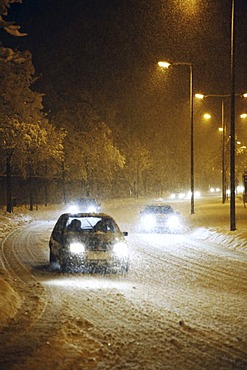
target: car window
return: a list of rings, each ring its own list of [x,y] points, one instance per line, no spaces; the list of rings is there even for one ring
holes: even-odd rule
[[[165,206],[167,207],[162,207],[162,213],[169,213],[173,212],[173,209],[169,206]]]
[[[64,229],[66,224],[67,218],[67,216],[66,215],[62,215],[58,220],[54,227],[52,234],[53,239],[57,241],[58,242],[62,242],[63,234]]]
[[[100,224],[105,226],[104,228],[105,232],[115,232],[119,231],[118,227],[115,222],[111,218],[107,217],[69,217],[67,222],[66,224],[66,228],[69,229],[72,221],[76,219],[76,220],[80,220],[81,224],[80,228],[82,232],[93,231],[97,231],[97,224],[98,226],[98,232],[100,229]],[[103,230],[102,226],[101,229]]]
[[[81,223],[81,229],[85,231],[89,230],[93,230],[93,229],[97,222],[101,220],[101,218],[97,217],[69,217],[69,218],[67,222],[66,227],[68,227],[71,223],[72,221],[76,219],[80,221]]]
[[[163,214],[172,213],[173,211],[172,207],[168,205],[169,206],[149,206],[145,208],[145,212],[148,212],[157,214],[161,213]]]

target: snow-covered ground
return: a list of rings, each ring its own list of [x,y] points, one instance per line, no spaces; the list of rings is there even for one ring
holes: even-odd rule
[[[43,236],[39,226],[45,220],[46,230],[51,230],[58,216],[66,211],[66,207],[50,205],[31,212],[25,207],[15,209],[12,215],[0,210],[0,328],[8,324],[9,320],[18,315],[17,323],[23,321],[25,315],[31,314],[31,308],[23,304],[22,286],[27,288],[25,295],[28,305],[34,305],[39,312],[34,313],[37,318],[41,314],[43,324],[46,307],[50,306],[55,311],[60,308],[59,298],[63,303],[63,336],[53,343],[58,362],[62,367],[63,355],[60,351],[61,346],[71,352],[81,337],[89,346],[89,360],[93,365],[85,368],[123,369],[120,367],[110,367],[108,362],[93,366],[99,353],[108,354],[111,362],[111,346],[118,348],[116,355],[120,363],[128,358],[123,349],[127,346],[128,330],[132,339],[129,345],[134,354],[139,345],[134,339],[143,336],[143,340],[152,357],[156,351],[162,352],[164,362],[173,356],[174,350],[179,352],[182,348],[194,351],[188,361],[196,358],[197,351],[202,354],[203,350],[198,348],[206,345],[210,353],[206,360],[213,364],[214,353],[225,353],[227,367],[220,367],[226,369],[237,369],[233,363],[240,360],[243,369],[244,341],[246,337],[245,323],[239,330],[239,324],[246,309],[244,303],[244,280],[238,288],[238,280],[234,268],[235,263],[240,266],[239,275],[245,270],[247,246],[247,211],[240,199],[236,200],[236,231],[230,231],[230,204],[221,204],[221,198],[203,198],[195,201],[195,215],[190,215],[190,201],[178,201],[164,200],[172,205],[175,210],[180,212],[186,227],[182,237],[167,235],[165,243],[163,236],[158,234],[156,239],[152,235],[135,233],[140,213],[146,203],[163,200],[134,199],[110,200],[102,202],[103,211],[112,215],[118,223],[123,231],[128,231],[130,240],[136,248],[133,257],[135,263],[128,279],[96,277],[57,277],[56,272],[44,271],[44,275],[34,274],[30,280],[30,272],[39,259],[30,249],[34,245],[36,236],[29,240],[32,231],[37,233],[38,247],[36,253],[46,254],[48,249],[48,232]],[[147,355],[139,353],[137,362],[133,359],[132,368],[139,369],[141,357],[147,365],[150,360]],[[28,226],[24,235],[19,237],[19,245],[15,248],[16,229]],[[104,332],[106,336],[97,342],[98,350],[93,349],[96,342],[89,343],[94,336],[84,337],[85,333],[97,335],[99,340]],[[183,367],[181,355],[176,369],[202,369],[195,364]],[[157,363],[143,368],[148,369],[163,369],[163,361],[157,358]],[[27,361],[28,367],[19,367],[34,370],[37,359],[31,358]],[[231,364],[226,351],[229,340],[229,348],[237,359]],[[49,341],[46,347],[41,345],[42,359],[49,353]],[[232,284],[227,292],[221,285],[223,280]],[[160,272],[166,284],[166,289],[161,291]],[[107,323],[114,312],[116,316],[109,330]],[[166,343],[161,331],[167,329],[168,338]],[[143,265],[153,279],[146,279]],[[177,362],[172,359],[166,368],[170,369]],[[9,239],[9,244],[4,242],[13,232],[13,239]],[[47,291],[47,297],[43,296],[42,285]],[[51,318],[52,311],[48,311],[48,326]],[[167,355],[163,351],[164,345],[168,345]],[[109,340],[105,353],[104,341]],[[14,271],[21,261],[20,271]],[[95,316],[90,313],[94,304]],[[104,315],[98,316],[102,307]],[[163,264],[159,269],[159,257]],[[219,288],[219,297],[214,296]],[[8,244],[12,249],[8,255]],[[10,333],[3,331],[9,339]],[[196,293],[197,304],[193,302]],[[157,248],[152,250],[155,241]],[[123,339],[121,337],[118,330],[122,331]],[[56,299],[52,304],[53,294]],[[148,318],[147,324],[142,319]],[[169,273],[173,275],[169,281]],[[11,344],[7,350],[11,352]],[[193,240],[196,246],[193,250]],[[164,259],[164,244],[166,255]],[[229,308],[224,308],[229,302]],[[47,369],[54,368],[52,364]],[[20,369],[14,366],[10,369]],[[221,363],[219,359],[214,363]],[[15,275],[18,281],[14,281]]]
[[[165,199],[157,199],[153,200],[141,199],[119,199],[102,202],[103,208],[106,212],[110,209],[113,216],[123,228],[135,230],[135,226],[138,219],[138,213],[146,203],[156,201],[170,203],[175,210],[179,211],[186,221],[187,225],[187,231],[196,239],[215,243],[222,246],[222,250],[232,250],[240,252],[247,253],[247,208],[244,208],[240,198],[236,200],[236,231],[230,231],[230,209],[229,202],[225,204],[221,204],[220,198],[202,198],[195,201],[195,214],[190,216],[190,202],[178,201],[173,201]],[[13,213],[9,214],[3,210],[0,211],[0,242],[13,230],[20,226],[31,222],[36,219],[50,218],[54,217],[54,221],[59,214],[65,211],[67,207],[50,205],[49,207],[40,206],[32,212],[28,210],[28,207],[21,207],[15,208]],[[8,272],[0,269],[0,292],[1,296],[0,305],[0,325],[6,321],[6,319],[14,315],[20,304],[20,300],[18,295],[12,288],[8,281]]]

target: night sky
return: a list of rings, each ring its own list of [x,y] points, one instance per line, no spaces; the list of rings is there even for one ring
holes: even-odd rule
[[[22,27],[23,32],[27,32],[29,36],[15,39],[1,33],[5,45],[31,51],[36,72],[40,78],[36,86],[40,92],[46,94],[44,101],[46,110],[56,112],[65,104],[73,104],[73,97],[83,90],[89,90],[97,103],[101,101],[101,111],[103,104],[116,107],[120,120],[133,123],[141,132],[143,128],[151,127],[159,129],[173,125],[175,129],[181,127],[188,118],[189,80],[189,68],[185,66],[171,67],[166,71],[162,71],[157,68],[157,62],[162,59],[177,62],[191,62],[194,67],[194,91],[217,94],[230,93],[230,44],[231,0],[43,0],[24,0],[23,4],[11,6],[10,18],[13,17]],[[247,0],[236,0],[236,92],[247,92]],[[195,105],[195,119],[199,120],[202,109],[210,109],[215,115],[216,119],[220,120],[220,102],[209,98],[203,107]],[[247,111],[246,102],[240,102],[236,109]]]

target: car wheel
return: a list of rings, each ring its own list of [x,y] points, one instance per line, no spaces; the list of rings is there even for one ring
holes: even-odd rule
[[[121,265],[120,273],[121,272],[123,274],[128,272],[129,270],[129,263],[128,262],[126,263]]]
[[[64,260],[60,261],[60,267],[62,272],[66,273],[71,272],[72,267],[68,260],[62,259]]]
[[[71,272],[71,268],[68,264],[64,263],[63,263],[59,266],[61,266],[61,270],[64,274],[65,273]]]
[[[71,259],[63,259],[60,263],[60,267],[62,272],[67,273],[75,272],[76,270],[76,266],[69,260]]]
[[[57,262],[57,258],[56,255],[53,254],[50,248],[50,263],[52,263]]]

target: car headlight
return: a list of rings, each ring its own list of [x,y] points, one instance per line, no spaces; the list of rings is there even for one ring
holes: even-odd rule
[[[75,205],[70,205],[68,208],[68,213],[73,213],[71,214],[75,213],[74,214],[79,212],[79,208],[78,205],[77,205],[73,204]]]
[[[116,242],[118,243],[114,244],[113,248],[113,252],[119,257],[127,257],[128,253],[128,248],[125,242]]]
[[[179,217],[175,215],[173,215],[169,217],[166,224],[167,224],[168,228],[172,230],[178,230],[181,226],[181,222]]]
[[[155,225],[156,224],[156,220],[155,216],[154,216],[150,214],[146,215],[145,214],[142,218],[142,223],[144,227],[148,229],[152,229]]]
[[[90,206],[87,208],[87,212],[89,213],[93,213],[97,212],[97,210],[96,206]]]
[[[84,253],[85,251],[85,245],[79,242],[75,242],[71,243],[69,247],[70,247],[70,252],[76,254]]]

